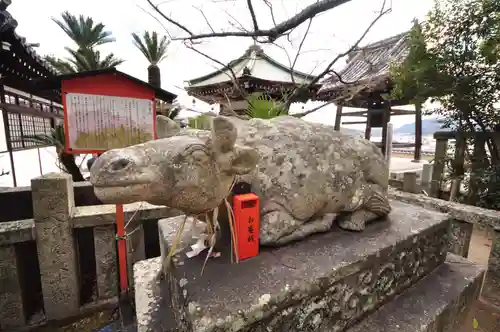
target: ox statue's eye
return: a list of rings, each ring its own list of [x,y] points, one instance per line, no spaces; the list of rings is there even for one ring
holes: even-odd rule
[[[200,150],[196,150],[191,153],[193,159],[198,162],[203,163],[208,161],[209,157],[204,151]]]

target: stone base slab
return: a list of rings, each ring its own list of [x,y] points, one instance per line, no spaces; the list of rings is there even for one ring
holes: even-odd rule
[[[202,332],[243,331],[247,332],[274,331],[344,331],[383,305],[433,271],[445,261],[450,223],[446,215],[399,202],[393,202],[393,211],[387,220],[374,223],[361,233],[353,233],[336,229],[281,248],[273,249],[263,249],[258,257],[231,265],[228,251],[224,252],[220,258],[209,259],[203,275],[200,274],[204,256],[187,259],[183,251],[177,254],[169,273],[159,273],[161,265],[165,271],[165,258],[140,262],[135,268],[136,305],[139,331],[191,331]],[[166,257],[175,230],[182,218],[169,218],[159,224],[162,253]]]
[[[357,325],[347,331],[350,332],[416,332],[459,332],[463,326],[469,325],[471,327],[466,331],[472,331],[473,322],[467,320],[469,312],[479,295],[484,274],[484,268],[474,264],[461,257],[449,253],[446,262],[424,279],[406,291],[400,296],[380,309]]]

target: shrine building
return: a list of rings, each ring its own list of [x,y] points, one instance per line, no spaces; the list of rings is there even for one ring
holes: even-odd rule
[[[393,85],[390,73],[390,64],[398,64],[403,62],[409,54],[409,32],[405,32],[386,39],[356,49],[349,54],[346,66],[338,73],[341,79],[336,75],[332,75],[324,81],[316,96],[315,100],[327,102],[336,99],[337,110],[334,129],[339,130],[341,125],[358,124],[366,124],[365,138],[370,140],[372,128],[382,128],[382,138],[381,149],[385,153],[387,126],[392,116],[405,115],[415,115],[415,143],[403,143],[393,142],[394,148],[414,147],[414,160],[418,162],[421,158],[422,134],[422,110],[420,104],[415,104],[415,110],[406,110],[396,107],[410,104],[412,96],[399,100],[394,100],[390,95]],[[348,116],[363,117],[367,120],[361,121],[341,122],[342,118]],[[344,107],[365,109],[360,111],[348,112],[343,111]]]

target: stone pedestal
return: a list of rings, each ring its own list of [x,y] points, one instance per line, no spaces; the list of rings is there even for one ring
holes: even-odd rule
[[[446,215],[393,201],[393,211],[387,220],[374,223],[361,233],[353,233],[334,228],[330,233],[317,235],[296,243],[276,249],[263,249],[259,256],[236,264],[231,264],[228,252],[224,252],[220,258],[213,258],[208,261],[204,274],[200,275],[204,256],[187,259],[184,251],[177,254],[172,267],[165,274],[165,257],[172,240],[179,218],[172,218],[159,225],[162,245],[161,274],[150,269],[159,268],[160,260],[136,263],[135,273],[136,301],[139,331],[191,331],[202,332],[243,331],[247,332],[282,331],[345,331],[432,272],[445,261],[450,223]]]

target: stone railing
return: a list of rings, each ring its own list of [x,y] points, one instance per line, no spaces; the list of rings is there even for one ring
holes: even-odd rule
[[[416,205],[448,214],[452,220],[452,227],[449,247],[449,251],[455,254],[460,255],[466,258],[468,257],[472,234],[474,229],[486,230],[488,234],[491,234],[492,242],[491,249],[488,261],[488,268],[482,291],[482,298],[491,304],[500,307],[500,212],[430,197],[423,194],[417,194],[410,192],[403,191],[391,188],[388,195],[392,199]],[[416,184],[413,180],[416,175],[407,175],[405,189],[410,188],[414,192],[418,191],[414,188],[421,188],[421,186]]]
[[[109,205],[85,206],[75,206],[73,184],[69,175],[52,173],[32,180],[33,219],[0,222],[0,331],[11,331],[17,328],[43,325],[49,321],[57,321],[82,315],[116,305],[118,296],[117,255],[115,241],[115,206]],[[147,258],[159,256],[159,248],[157,220],[177,215],[175,211],[145,203],[124,205],[126,223],[135,214],[125,231],[130,234],[128,240],[128,264],[130,271],[134,262]]]

